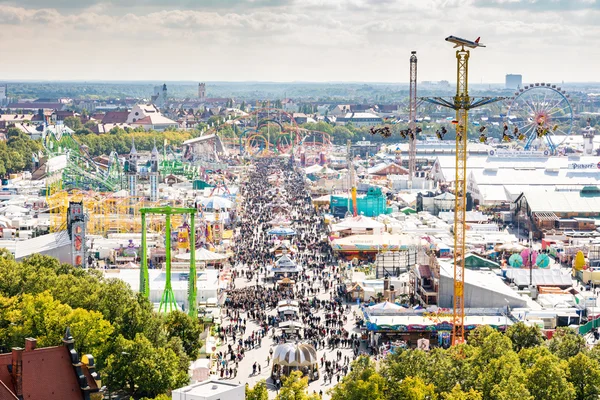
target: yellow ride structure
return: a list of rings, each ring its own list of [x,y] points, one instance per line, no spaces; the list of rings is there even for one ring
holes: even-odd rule
[[[464,289],[466,217],[467,199],[467,169],[468,110],[502,100],[504,99],[500,97],[484,97],[476,99],[469,96],[468,85],[468,66],[470,51],[464,49],[465,45],[459,44],[456,52],[457,66],[457,91],[451,102],[440,97],[428,98],[423,98],[424,101],[456,110],[456,118],[454,122],[456,126],[455,185],[454,238],[454,254],[453,263],[454,267],[453,310],[453,324],[452,341],[453,345],[463,343],[465,339],[464,322],[465,312]]]
[[[111,193],[88,191],[73,191],[69,193],[65,191],[60,191],[47,196],[47,202],[50,214],[50,232],[58,232],[66,229],[68,205],[70,201],[82,202],[87,216],[87,233],[91,235],[98,235],[105,236],[111,233],[141,233],[141,208],[158,207],[159,203],[149,201],[143,196],[133,197],[124,195],[124,191]],[[165,231],[165,219],[157,215],[148,215],[146,223],[149,232],[161,233]],[[177,227],[183,225],[183,215],[173,215],[171,219],[171,227]]]

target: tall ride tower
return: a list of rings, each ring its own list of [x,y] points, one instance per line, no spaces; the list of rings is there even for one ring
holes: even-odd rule
[[[83,202],[69,202],[67,217],[67,231],[71,240],[71,245],[72,265],[76,267],[84,267],[85,263],[86,249],[85,245],[86,235],[86,226],[85,215],[83,209]]]
[[[505,99],[500,97],[484,97],[477,99],[469,96],[468,87],[468,64],[470,52],[464,48],[486,47],[479,43],[479,39],[471,41],[451,36],[445,40],[455,44],[457,64],[457,87],[456,94],[451,101],[439,97],[422,99],[427,102],[456,110],[456,120],[452,122],[456,124],[455,185],[454,240],[454,255],[453,327],[452,340],[453,345],[464,343],[464,325],[465,309],[464,286],[466,227],[467,186],[466,182],[467,176],[467,147],[468,125],[468,110]]]
[[[128,158],[125,163],[125,174],[127,178],[127,185],[130,197],[136,197],[137,195],[138,172],[138,168],[137,164],[139,156],[135,147],[135,144],[132,140],[132,146]]]
[[[155,203],[158,199],[158,162],[159,154],[155,144],[151,153],[149,173],[150,187],[150,201]]]
[[[417,60],[416,51],[412,51],[410,59],[410,78],[409,101],[409,129],[412,133],[409,137],[409,188],[412,188],[412,184],[416,169],[416,121],[417,99]]]

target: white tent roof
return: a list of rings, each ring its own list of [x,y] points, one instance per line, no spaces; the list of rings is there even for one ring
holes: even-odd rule
[[[338,230],[355,229],[371,229],[382,228],[386,225],[372,218],[367,217],[360,215],[361,216],[351,217],[347,218],[336,224],[332,227],[334,231]]]
[[[218,261],[226,259],[230,256],[229,255],[212,252],[204,248],[196,249],[195,256],[196,261]],[[184,253],[175,255],[175,258],[179,260],[189,261],[191,257],[191,253]]]
[[[294,267],[296,266],[296,262],[286,255],[282,255],[275,263],[277,267],[281,267],[285,268]]]
[[[559,269],[534,269],[531,271],[529,269],[507,269],[507,277],[514,280],[515,284],[518,286],[528,286],[530,281],[530,271],[532,276],[532,283],[536,286],[571,286],[572,282],[570,272],[565,274]]]

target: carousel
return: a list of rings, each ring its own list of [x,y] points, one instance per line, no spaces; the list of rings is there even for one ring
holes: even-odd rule
[[[318,360],[317,352],[311,344],[300,344],[286,343],[277,346],[273,354],[273,362],[271,375],[274,380],[281,379],[282,376],[287,376],[294,371],[300,371],[312,381],[319,379]]]

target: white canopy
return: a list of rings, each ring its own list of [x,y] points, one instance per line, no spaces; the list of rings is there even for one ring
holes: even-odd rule
[[[230,255],[212,252],[204,248],[200,248],[196,250],[195,257],[196,261],[219,261],[227,259]],[[189,261],[191,257],[190,253],[179,254],[175,255],[175,258],[179,260]]]
[[[381,229],[385,227],[385,224],[368,217],[362,215],[358,215],[360,216],[346,218],[337,224],[333,225],[332,228],[333,231],[337,231],[351,229]]]

